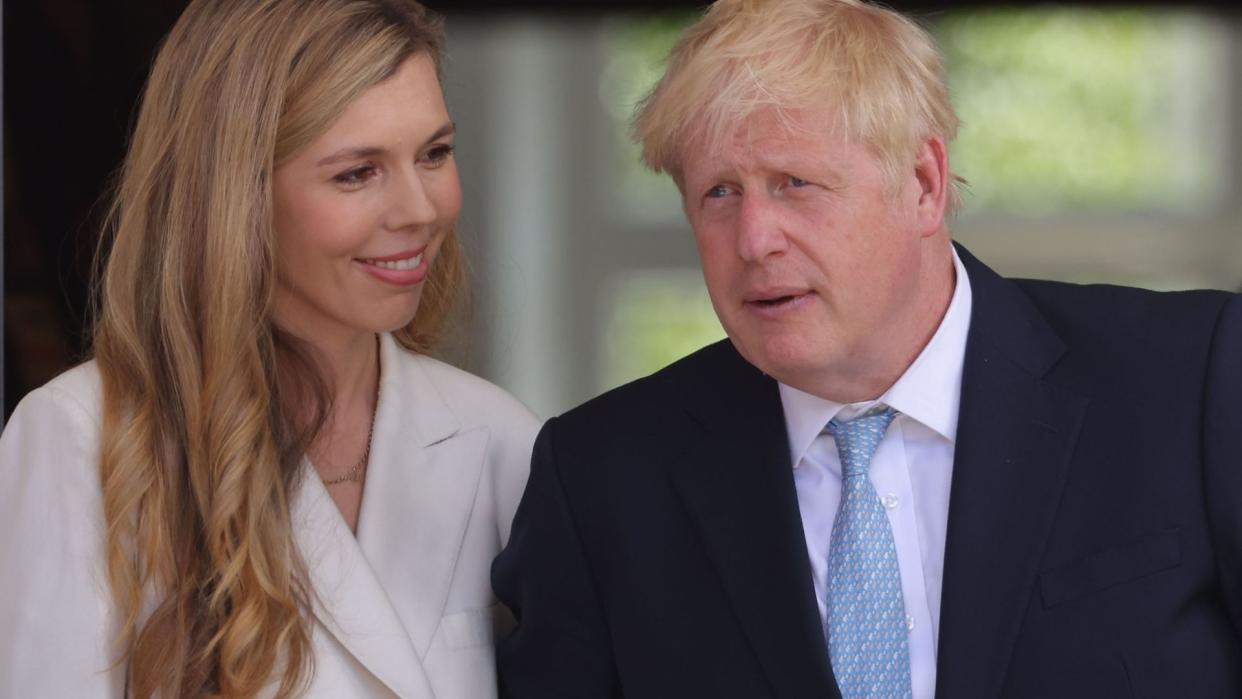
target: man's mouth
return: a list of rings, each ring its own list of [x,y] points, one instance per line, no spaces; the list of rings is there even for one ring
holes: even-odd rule
[[[805,288],[783,287],[774,287],[753,292],[744,296],[744,302],[764,306],[776,306],[810,295],[811,291]]]
[[[780,314],[797,309],[803,305],[813,296],[814,292],[808,289],[788,288],[775,288],[762,290],[748,295],[744,297],[744,305],[765,315],[776,313]]]
[[[794,295],[790,294],[777,297],[760,299],[753,301],[754,304],[764,307],[775,307],[789,302],[799,297],[799,295]]]

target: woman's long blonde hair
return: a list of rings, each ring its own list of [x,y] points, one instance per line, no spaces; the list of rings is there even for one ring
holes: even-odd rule
[[[331,397],[304,348],[272,324],[272,299],[276,281],[271,182],[274,168],[326,130],[360,93],[391,76],[407,57],[423,52],[440,64],[443,41],[441,21],[413,0],[193,0],[164,42],[150,74],[105,236],[108,254],[99,282],[93,346],[104,389],[101,468],[107,543],[107,570],[121,625],[120,649],[135,697],[250,696],[273,684],[281,698],[303,690],[313,671],[308,614],[312,592],[294,542],[290,509],[306,448],[319,428]],[[395,334],[410,349],[425,350],[434,339],[461,275],[457,242],[450,232],[440,252],[413,322]],[[295,419],[292,405],[310,397],[315,420]]]

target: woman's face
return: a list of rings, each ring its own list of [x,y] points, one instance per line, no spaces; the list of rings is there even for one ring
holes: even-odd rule
[[[391,78],[365,91],[327,131],[274,171],[273,186],[278,278],[275,310],[277,323],[306,340],[335,342],[353,335],[396,330],[414,318],[425,281],[439,249],[461,208],[461,192],[453,154],[454,126],[448,116],[433,61],[424,54],[410,57]]]

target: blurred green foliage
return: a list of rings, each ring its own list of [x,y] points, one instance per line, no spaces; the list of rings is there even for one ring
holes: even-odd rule
[[[725,337],[713,309],[698,270],[646,270],[625,275],[616,285],[611,296],[611,312],[607,319],[604,339],[603,388],[609,388],[650,373],[704,346]]]
[[[619,18],[615,20],[608,49],[610,57],[601,80],[600,97],[607,111],[613,117],[616,158],[612,162],[613,174],[629,204],[641,204],[676,194],[675,189],[670,187],[667,176],[650,173],[641,162],[641,149],[630,138],[630,121],[637,105],[654,87],[663,73],[665,61],[680,34],[697,16],[691,13],[677,12]]]
[[[946,58],[953,99],[963,125],[951,156],[955,171],[971,181],[968,209],[1020,211],[1044,214],[1067,210],[1177,210],[1201,205],[1212,189],[1211,143],[1195,128],[1196,108],[1215,79],[1212,35],[1198,15],[1174,11],[1048,7],[946,13],[934,28]]]
[[[951,152],[955,170],[970,181],[967,209],[1043,214],[1079,210],[1185,211],[1203,206],[1219,195],[1219,147],[1200,127],[1220,76],[1222,38],[1202,14],[1189,11],[1115,8],[1097,9],[1050,5],[1028,8],[948,11],[928,23],[944,52],[953,99],[964,126]],[[601,84],[601,98],[616,123],[617,154],[613,173],[632,205],[668,195],[668,184],[645,170],[627,129],[634,107],[661,76],[665,58],[681,32],[696,16],[676,13],[618,18],[611,33],[610,60]]]

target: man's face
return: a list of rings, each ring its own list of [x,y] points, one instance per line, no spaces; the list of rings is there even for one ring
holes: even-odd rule
[[[926,283],[923,241],[929,234],[926,214],[919,215],[924,192],[913,164],[893,188],[885,178],[879,160],[866,146],[834,134],[828,110],[786,111],[763,110],[742,121],[726,143],[693,145],[683,151],[680,183],[687,217],[694,230],[709,294],[724,328],[742,356],[781,382],[829,398],[861,400],[851,395],[833,396],[835,388],[864,384],[879,358],[893,356],[889,342],[910,344],[908,325],[922,312],[921,285]],[[923,345],[901,351],[908,365]]]

